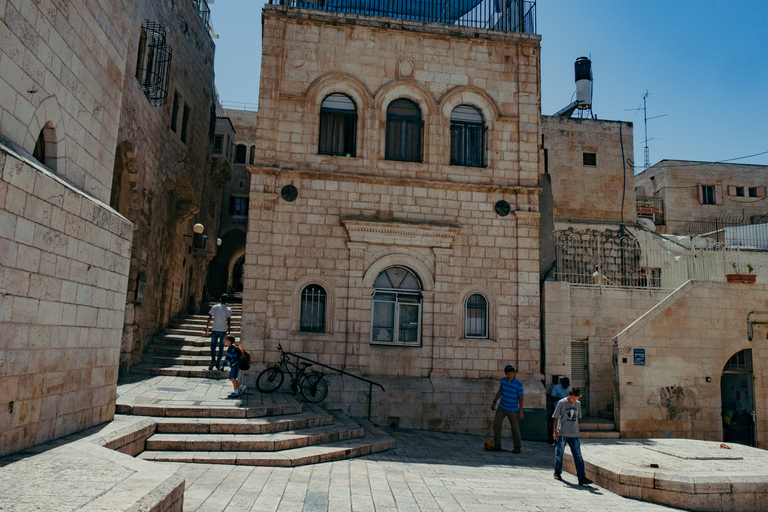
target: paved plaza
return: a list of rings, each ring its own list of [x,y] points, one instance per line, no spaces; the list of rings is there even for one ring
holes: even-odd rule
[[[324,511],[386,512],[449,511],[460,512],[586,510],[649,511],[674,509],[623,497],[596,486],[584,487],[575,485],[576,476],[564,474],[565,483],[553,479],[554,448],[544,443],[524,442],[522,454],[514,455],[509,451],[487,452],[481,447],[485,438],[467,435],[388,429],[397,441],[396,449],[356,459],[294,468],[276,468],[199,464],[163,464],[178,470],[186,482],[184,510],[189,512]]]

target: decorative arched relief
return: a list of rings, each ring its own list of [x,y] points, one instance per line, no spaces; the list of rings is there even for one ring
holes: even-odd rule
[[[374,262],[369,265],[363,277],[363,288],[372,288],[375,280],[384,269],[394,266],[402,266],[410,269],[417,275],[421,282],[423,292],[433,292],[435,287],[434,278],[429,264],[422,255],[414,251],[398,248],[397,252],[384,255],[381,254],[392,250],[384,250],[372,255],[370,259]]]
[[[473,106],[479,110],[482,114],[486,125],[489,129],[493,129],[493,122],[500,117],[500,110],[492,98],[486,94],[483,90],[473,87],[467,86],[459,86],[448,91],[439,99],[439,109],[441,113],[441,117],[449,121],[452,112],[457,106],[465,104]]]
[[[422,112],[422,118],[425,119],[429,116],[434,115],[438,110],[438,105],[435,99],[428,89],[419,83],[412,80],[396,80],[385,85],[376,92],[374,98],[374,105],[382,120],[386,120],[387,105],[397,99],[404,98],[412,100],[418,105]]]
[[[316,114],[319,114],[321,104],[324,98],[333,93],[341,93],[350,97],[356,104],[358,111],[358,117],[362,120],[363,111],[371,106],[373,102],[373,96],[363,83],[351,75],[336,73],[321,76],[309,86],[306,96],[310,111]]]

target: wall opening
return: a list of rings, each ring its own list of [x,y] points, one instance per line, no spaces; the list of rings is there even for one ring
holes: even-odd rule
[[[745,349],[735,354],[725,365],[721,379],[722,414],[723,426],[723,441],[751,446],[755,446],[755,407],[753,383],[753,370],[751,349]]]

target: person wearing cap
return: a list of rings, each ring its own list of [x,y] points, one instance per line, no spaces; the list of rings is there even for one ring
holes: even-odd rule
[[[220,298],[220,303],[212,306],[209,312],[205,333],[205,336],[211,335],[211,362],[207,370],[212,371],[215,366],[217,370],[222,370],[221,361],[223,356],[224,340],[231,327],[231,322],[232,310],[227,306],[228,294],[222,294]],[[218,357],[216,353],[218,347]]]
[[[505,375],[500,382],[499,388],[494,398],[490,409],[495,412],[493,428],[493,436],[494,450],[501,450],[501,431],[504,419],[508,417],[510,424],[513,438],[514,446],[512,453],[521,453],[521,437],[519,425],[519,420],[524,419],[523,406],[524,408],[524,390],[521,381],[515,377],[516,371],[512,365],[507,365],[504,370]],[[498,409],[496,406],[498,401]]]
[[[548,421],[548,441],[550,444],[554,444],[553,429],[553,419],[551,415],[554,411],[554,409],[558,401],[568,396],[570,385],[569,377],[563,377],[557,385],[553,386],[550,397],[550,405]]]

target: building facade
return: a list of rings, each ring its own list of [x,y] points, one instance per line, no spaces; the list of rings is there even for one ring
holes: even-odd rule
[[[277,358],[277,346],[384,383],[389,392],[374,395],[373,414],[379,421],[414,427],[485,432],[489,426],[488,403],[506,364],[515,364],[527,387],[527,406],[544,407],[540,368],[538,243],[540,147],[539,36],[528,33],[490,30],[269,5],[264,8],[263,56],[254,164],[250,166],[250,198],[244,286],[243,339],[257,359],[268,364]],[[331,387],[330,402],[364,416],[365,400],[350,378]]]

